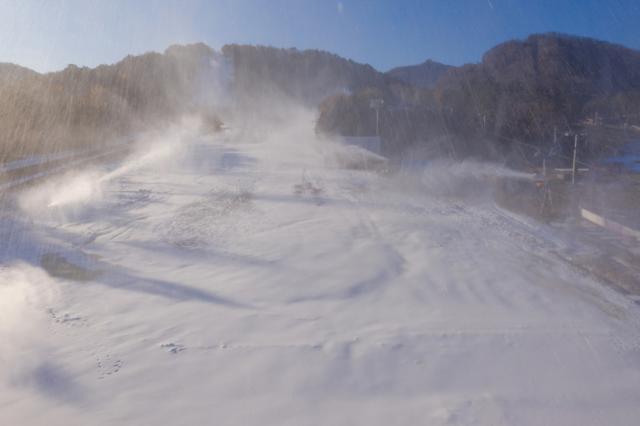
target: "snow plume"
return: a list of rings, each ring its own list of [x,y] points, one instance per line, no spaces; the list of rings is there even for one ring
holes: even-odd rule
[[[234,75],[233,65],[231,61],[218,52],[214,52],[203,71],[199,77],[199,84],[200,90],[197,96],[196,102],[203,106],[218,108],[227,107],[231,101],[231,91]]]
[[[480,161],[471,159],[459,161],[444,159],[437,159],[430,161],[425,161],[418,166],[415,164],[411,167],[401,167],[397,178],[411,186],[415,186],[434,195],[450,197],[477,198],[486,198],[491,196],[496,180],[502,178],[532,180],[535,175],[516,171],[500,164]]]
[[[2,349],[0,353],[0,365],[12,367],[0,369],[0,382],[12,382],[19,380],[24,371],[29,369],[39,362],[38,358],[45,346],[43,341],[47,333],[46,329],[48,308],[57,298],[57,289],[52,279],[41,269],[21,263],[8,266],[0,267],[0,339],[2,343]]]
[[[57,177],[52,177],[43,184],[30,189],[21,194],[19,198],[19,203],[22,209],[34,216],[39,216],[43,214],[63,214],[74,213],[100,201],[103,197],[103,187],[109,182],[133,170],[149,168],[155,169],[170,168],[184,157],[185,147],[192,141],[200,135],[201,125],[199,118],[195,117],[185,117],[179,122],[161,130],[140,135],[138,141],[129,156],[113,170],[105,167],[89,167],[79,171],[72,171]]]

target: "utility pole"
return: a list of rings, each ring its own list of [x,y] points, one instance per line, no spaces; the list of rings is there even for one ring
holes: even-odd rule
[[[576,170],[577,172],[576,165],[577,165],[576,160],[577,156],[577,152],[578,134],[576,133],[574,137],[573,162],[572,160],[572,184],[575,184]]]
[[[374,109],[376,112],[376,136],[380,138],[379,123],[379,113],[384,103],[384,99],[372,99],[370,102],[370,108]]]
[[[550,152],[548,153],[543,153],[543,166],[542,164],[543,170],[543,175],[546,179],[547,172],[546,171],[546,159],[549,154],[550,156],[552,152],[556,149],[557,145],[557,126],[554,126],[553,137],[553,144]]]

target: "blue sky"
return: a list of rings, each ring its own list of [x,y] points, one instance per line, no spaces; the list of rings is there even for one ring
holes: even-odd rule
[[[327,50],[360,62],[368,63],[383,71],[395,66],[418,63],[428,58],[455,65],[479,61],[483,52],[498,43],[513,38],[522,38],[531,33],[554,31],[594,37],[640,49],[640,0],[296,0],[0,0],[0,61],[17,63],[41,71],[58,70],[70,63],[90,66],[117,61],[126,55],[165,49],[169,44],[202,41],[216,48],[231,42]]]

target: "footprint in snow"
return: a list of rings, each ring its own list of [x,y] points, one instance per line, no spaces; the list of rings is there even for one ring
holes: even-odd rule
[[[71,327],[83,326],[86,325],[86,319],[78,315],[74,315],[70,313],[63,313],[57,312],[53,309],[49,309],[48,312],[49,316],[53,319],[53,322]]]
[[[98,379],[103,379],[114,374],[118,373],[121,369],[123,365],[123,361],[119,359],[112,359],[111,355],[107,354],[104,358],[98,357],[97,360],[97,366],[100,373]]]

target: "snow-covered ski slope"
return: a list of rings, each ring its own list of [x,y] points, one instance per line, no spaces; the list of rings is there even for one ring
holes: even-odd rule
[[[315,140],[310,132],[294,130],[255,138],[231,137],[209,138],[178,130],[124,162],[104,170],[84,171],[58,178],[3,201],[0,282],[0,424],[5,425],[595,425],[636,425],[640,418],[640,326],[638,305],[562,261],[554,252],[562,243],[546,229],[501,212],[476,189],[458,198],[446,189],[460,177],[443,167],[421,175],[386,175],[342,168],[334,161],[337,148]]]

